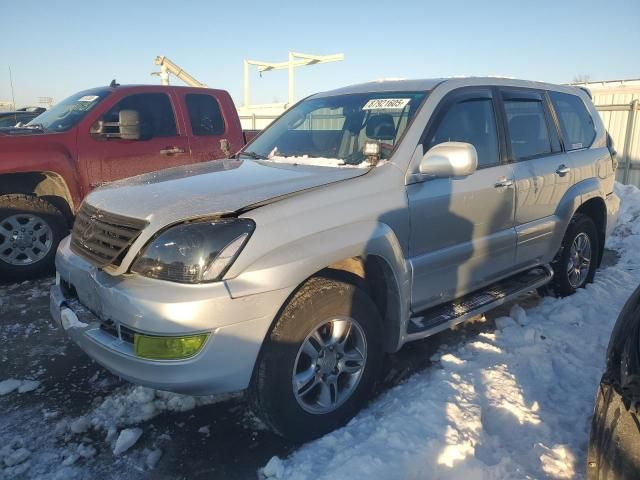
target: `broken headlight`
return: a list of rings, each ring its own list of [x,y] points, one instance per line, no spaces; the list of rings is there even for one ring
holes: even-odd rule
[[[168,228],[148,244],[132,266],[131,271],[147,277],[182,283],[196,283],[216,281],[222,278],[247,242],[255,227],[254,221],[234,218],[232,219],[219,219],[203,222],[181,224]]]

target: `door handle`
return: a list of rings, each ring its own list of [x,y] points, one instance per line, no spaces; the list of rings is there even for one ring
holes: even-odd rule
[[[495,189],[496,188],[503,188],[512,187],[514,183],[513,181],[504,177],[500,179],[494,184]]]
[[[556,172],[558,175],[563,176],[569,173],[570,172],[570,168],[563,164],[562,164],[557,168]]]
[[[168,156],[173,155],[182,154],[186,152],[186,150],[181,148],[175,147],[171,147],[169,148],[163,149],[158,152],[162,155],[166,155]]]

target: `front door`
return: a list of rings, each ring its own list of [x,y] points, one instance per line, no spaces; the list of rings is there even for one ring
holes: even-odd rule
[[[408,185],[407,190],[411,225],[410,254],[413,273],[412,306],[415,312],[482,287],[512,270],[515,254],[513,169],[503,162],[503,144],[498,133],[496,117],[496,104],[491,88],[474,88],[455,91],[443,100],[423,141],[424,152],[435,145],[448,141],[459,141],[473,144],[478,154],[478,170],[466,178],[444,178],[432,179]]]
[[[79,139],[79,155],[85,159],[85,163],[100,165],[99,175],[90,179],[92,186],[102,183],[188,163],[191,161],[188,136],[179,131],[171,99],[166,93],[144,93],[130,95],[123,98],[99,119],[108,122],[118,122],[120,110],[137,110],[141,124],[141,137],[138,141],[119,138],[107,138],[96,135],[81,135]],[[117,134],[117,127],[109,127],[114,129]]]

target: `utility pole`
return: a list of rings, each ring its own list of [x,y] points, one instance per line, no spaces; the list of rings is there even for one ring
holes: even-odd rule
[[[16,106],[15,99],[13,82],[12,77],[12,73],[10,65],[9,68],[9,73],[11,92],[12,96],[13,110],[15,111],[17,107]]]
[[[335,62],[344,60],[344,54],[322,55],[315,55],[292,52],[288,52],[288,60],[284,62],[269,62],[244,59],[244,80],[243,84],[244,96],[244,107],[246,108],[250,106],[249,95],[249,66],[253,65],[257,66],[260,73],[273,70],[288,69],[288,105],[291,106],[295,100],[294,73],[295,67],[299,67],[323,63]]]

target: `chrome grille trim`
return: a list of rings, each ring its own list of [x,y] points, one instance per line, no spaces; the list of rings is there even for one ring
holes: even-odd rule
[[[109,265],[120,265],[122,258],[130,246],[148,223],[146,221],[104,211],[90,205],[84,202],[77,214],[72,231],[71,240],[71,248],[73,252],[85,258],[95,265],[102,267]]]

